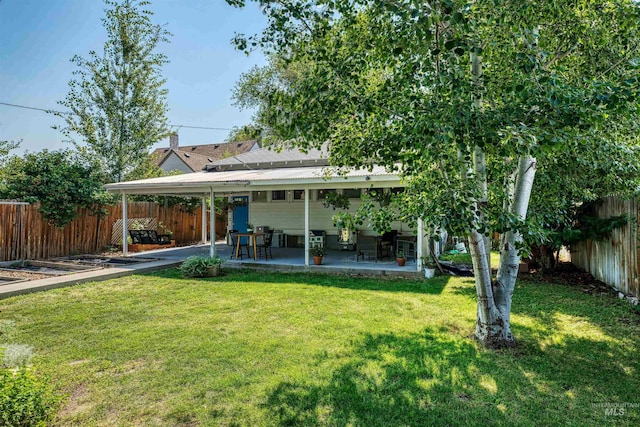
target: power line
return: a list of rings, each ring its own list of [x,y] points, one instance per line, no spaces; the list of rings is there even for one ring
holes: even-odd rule
[[[202,129],[213,130],[223,130],[228,131],[232,130],[231,128],[227,128],[209,127],[193,126],[185,125],[169,124],[169,126],[172,126],[180,128]]]
[[[2,102],[0,102],[0,105],[10,106],[11,107],[27,109],[32,110],[41,111],[49,113],[70,114],[72,114],[67,112],[62,112],[54,110],[27,106],[8,103]]]
[[[45,112],[48,113],[55,113],[65,115],[69,115],[73,113],[68,112],[63,112],[55,110],[21,105],[8,103],[4,102],[0,102],[0,105],[3,105],[11,107]],[[198,129],[211,130],[218,130],[231,131],[231,128],[210,127],[198,126],[192,126],[188,125],[176,124],[169,123],[168,125],[173,127],[182,128]]]

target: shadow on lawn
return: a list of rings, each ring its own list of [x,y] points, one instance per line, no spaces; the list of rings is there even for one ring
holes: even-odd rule
[[[452,339],[448,333],[427,328],[423,333],[399,336],[393,334],[369,335],[356,344],[350,361],[335,371],[327,383],[318,385],[284,382],[278,385],[267,398],[266,407],[278,425],[356,425],[379,426],[414,425],[460,425],[460,415],[451,409],[458,407],[472,407],[480,402],[473,402],[472,394],[478,392],[478,381],[469,374],[469,361],[477,361],[486,370],[491,370],[494,365],[478,358],[478,352],[472,343],[464,339]],[[507,420],[498,409],[482,404],[482,416],[499,422]],[[322,356],[316,362],[322,364]]]
[[[228,283],[240,281],[249,282],[255,281],[265,284],[293,284],[332,287],[346,289],[394,292],[406,292],[424,294],[441,294],[451,277],[452,276],[440,276],[427,280],[420,280],[400,278],[356,276],[314,273],[303,273],[269,272],[249,270],[223,269],[223,275],[219,277],[199,280],[208,280],[220,283]],[[177,268],[153,273],[149,273],[158,277],[177,279],[183,279]]]
[[[520,315],[528,317],[538,323],[538,327],[523,327],[517,319],[512,320],[516,335],[520,335],[520,328],[531,344],[538,344],[546,340],[558,331],[563,319],[572,318],[599,329],[612,340],[617,340],[624,335],[623,329],[628,326],[640,328],[640,318],[632,312],[630,305],[620,301],[610,294],[600,295],[591,295],[580,292],[577,287],[561,283],[540,283],[530,278],[518,280],[513,298],[512,315]],[[466,287],[457,287],[450,292],[477,301],[476,289],[473,280],[465,281]],[[632,332],[630,335],[637,335]]]
[[[443,327],[425,329],[422,333],[399,336],[394,334],[368,335],[355,344],[348,362],[335,369],[329,379],[318,383],[284,381],[272,389],[264,405],[275,425],[315,425],[411,426],[434,425],[553,425],[571,423],[578,425],[602,425],[605,413],[591,405],[599,400],[594,394],[600,393],[599,401],[638,402],[633,392],[638,386],[638,380],[621,366],[612,365],[606,358],[607,348],[601,343],[583,339],[568,339],[552,356],[522,355],[518,351],[496,352],[478,350],[473,342]],[[318,356],[315,361],[320,369],[324,363],[339,364],[340,359],[330,360],[333,355]],[[633,423],[640,418],[640,410],[628,414],[624,421]]]

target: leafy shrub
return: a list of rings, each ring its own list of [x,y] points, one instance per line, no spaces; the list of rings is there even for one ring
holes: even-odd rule
[[[10,368],[17,368],[24,367],[30,364],[33,357],[33,347],[27,345],[17,344],[11,344],[4,346],[3,366]]]
[[[196,255],[187,258],[179,268],[184,277],[205,277],[209,275],[209,270],[211,267],[218,268],[223,263],[222,259],[217,256],[211,257]]]
[[[58,401],[47,379],[40,379],[28,368],[23,367],[16,370],[5,368],[0,368],[0,426],[10,426],[14,427],[25,426],[45,426],[53,417]]]
[[[472,259],[470,253],[457,253],[455,254],[441,254],[439,258],[442,261],[450,261],[454,264],[461,264],[472,265]]]
[[[112,204],[116,201],[113,195],[105,192],[103,185],[105,179],[99,172],[99,167],[95,164],[88,163],[77,154],[68,150],[54,151],[45,150],[37,153],[26,153],[24,158],[14,157],[11,164],[7,166],[8,173],[3,177],[4,185],[0,198],[24,200],[31,203],[40,202],[39,210],[47,221],[60,229],[76,218],[79,208],[89,208],[92,214],[104,214],[101,205]]]

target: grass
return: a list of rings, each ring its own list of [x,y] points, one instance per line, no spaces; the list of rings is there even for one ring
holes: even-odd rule
[[[14,331],[3,339],[36,347],[35,369],[51,376],[57,389],[66,396],[55,425],[100,426],[221,426],[323,425],[350,426],[485,425],[638,425],[640,421],[640,317],[626,304],[609,295],[591,296],[569,286],[520,281],[514,294],[513,329],[519,341],[518,349],[497,352],[480,349],[472,339],[476,308],[474,284],[470,279],[441,277],[428,281],[387,280],[331,276],[227,271],[225,276],[211,279],[182,279],[175,269],[154,274],[135,276],[0,300],[2,317],[16,323]],[[624,415],[607,415],[605,405],[626,404]]]

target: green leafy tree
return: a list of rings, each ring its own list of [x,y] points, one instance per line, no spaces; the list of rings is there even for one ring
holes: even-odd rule
[[[9,141],[0,141],[0,195],[4,190],[6,181],[5,176],[9,172],[8,164],[11,158],[9,155],[10,152],[15,149],[19,146],[19,142]]]
[[[58,227],[63,227],[77,217],[77,208],[90,208],[94,214],[102,214],[101,206],[113,203],[113,196],[105,192],[104,187],[105,178],[94,165],[87,163],[76,154],[67,150],[55,151],[44,150],[37,153],[28,153],[23,158],[13,157],[7,170],[5,186],[2,190],[0,198],[23,200],[31,203],[40,202],[40,211],[48,222]]]
[[[15,149],[19,147],[19,142],[9,141],[0,141],[0,167],[2,167],[7,160],[8,157],[10,152]]]
[[[126,181],[136,180],[166,176],[167,174],[158,164],[159,160],[161,156],[160,153],[151,152],[142,157],[136,167],[130,170],[124,177]]]
[[[304,148],[318,147],[327,140],[332,164],[368,168],[378,163],[405,176],[408,191],[389,207],[398,209],[400,219],[412,222],[422,218],[427,230],[435,234],[442,229],[466,237],[471,248],[478,301],[475,337],[489,348],[516,345],[510,326],[511,304],[521,255],[526,246],[525,238],[542,238],[544,222],[563,219],[563,212],[553,213],[554,208],[567,205],[569,198],[546,199],[556,191],[571,190],[574,198],[637,185],[638,146],[637,133],[630,132],[638,123],[639,6],[632,0],[618,0],[599,5],[589,1],[519,2],[480,0],[472,3],[452,0],[430,2],[358,0],[327,0],[278,2],[258,0],[270,22],[263,34],[235,40],[240,49],[264,48],[271,57],[271,69],[244,77],[247,82],[262,73],[250,90],[242,90],[244,105],[259,104],[258,122],[279,137]],[[493,278],[489,257],[489,236],[493,230],[502,233],[500,265]],[[537,170],[544,171],[546,189],[533,190]],[[630,161],[617,161],[619,153],[628,153]],[[231,5],[244,6],[244,0],[227,0]],[[615,173],[596,174],[614,165]],[[529,214],[530,203],[541,211]],[[565,187],[564,174],[573,178]]]
[[[102,55],[92,50],[87,59],[76,55],[71,60],[78,68],[74,73],[76,77],[69,82],[70,90],[66,98],[58,103],[70,109],[70,114],[55,113],[65,118],[66,126],[58,129],[77,146],[86,145],[84,153],[98,161],[109,174],[112,181],[121,181],[127,173],[139,164],[153,144],[169,134],[166,115],[168,110],[166,100],[167,90],[163,88],[165,82],[161,74],[161,66],[168,62],[166,56],[156,51],[160,44],[168,41],[169,34],[162,26],[153,24],[150,18],[152,14],[147,8],[150,3],[146,1],[125,0],[121,2],[105,0],[109,7],[102,21],[107,33],[107,38]],[[76,136],[81,138],[81,142],[74,141]]]
[[[251,125],[247,125],[239,127],[233,127],[226,139],[227,142],[238,142],[252,140],[262,141],[262,129],[260,126],[249,124]]]

